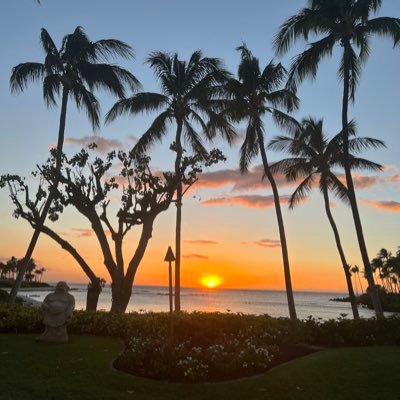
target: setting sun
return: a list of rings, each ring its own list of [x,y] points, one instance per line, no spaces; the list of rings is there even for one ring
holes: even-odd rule
[[[214,288],[218,286],[222,283],[222,279],[216,275],[206,274],[201,277],[200,281],[202,285],[208,288]]]

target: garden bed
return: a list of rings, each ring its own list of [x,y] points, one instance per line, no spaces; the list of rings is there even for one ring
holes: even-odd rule
[[[261,316],[226,313],[178,313],[171,315],[167,313],[145,313],[113,314],[106,312],[96,312],[76,311],[68,329],[71,334],[106,336],[122,339],[126,349],[116,358],[115,367],[119,369],[141,377],[178,382],[210,382],[228,380],[257,375],[285,362],[311,353],[319,348],[382,345],[400,345],[400,318],[393,317],[382,320],[370,319],[353,320],[344,318],[326,321],[311,319],[292,321],[286,318],[272,318],[266,315]],[[40,333],[43,329],[40,310],[30,307],[6,304],[0,304],[0,333]]]

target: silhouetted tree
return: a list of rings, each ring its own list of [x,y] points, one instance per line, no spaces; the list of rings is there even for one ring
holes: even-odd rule
[[[133,55],[131,47],[119,40],[109,39],[91,42],[82,27],[77,27],[73,33],[64,36],[60,49],[57,48],[52,38],[45,29],[41,29],[41,43],[46,55],[44,63],[30,62],[19,64],[13,68],[10,83],[12,92],[20,92],[24,90],[29,82],[42,81],[43,91],[43,96],[47,106],[51,107],[57,104],[57,97],[61,96],[61,106],[59,128],[56,152],[56,168],[60,169],[64,138],[68,99],[73,99],[78,109],[84,109],[94,129],[99,126],[99,104],[93,92],[94,89],[101,88],[121,98],[125,96],[125,84],[134,91],[138,88],[139,82],[131,73],[115,65],[106,63],[109,59],[119,55],[125,58],[131,58]],[[52,201],[53,187],[42,210],[40,219],[30,242],[16,281],[10,294],[10,301],[14,302],[24,276],[29,261],[32,255],[48,212]],[[56,190],[58,182],[54,181],[54,190]]]
[[[241,59],[238,69],[238,79],[231,79],[225,87],[227,97],[232,100],[228,103],[228,108],[225,112],[236,122],[246,121],[246,135],[240,151],[240,169],[242,173],[246,173],[251,162],[257,155],[261,154],[263,169],[272,189],[279,231],[283,262],[286,288],[290,318],[297,319],[291,281],[289,260],[287,244],[277,185],[271,171],[264,143],[265,131],[263,118],[269,114],[275,123],[282,128],[291,131],[297,127],[298,123],[286,113],[298,108],[298,99],[293,92],[281,87],[286,77],[286,71],[281,64],[275,65],[272,61],[261,71],[259,64],[259,60],[253,56],[249,49],[244,45],[237,48],[241,53]]]
[[[161,52],[152,52],[146,61],[151,67],[159,81],[163,93],[153,93],[147,92],[139,93],[130,98],[120,100],[111,108],[106,117],[107,122],[113,121],[117,117],[124,114],[136,115],[141,113],[160,112],[146,132],[141,137],[135,147],[135,151],[146,153],[154,143],[161,140],[168,133],[168,126],[172,124],[176,126],[175,139],[172,147],[176,151],[175,166],[175,172],[178,182],[176,197],[177,212],[176,217],[175,248],[175,310],[180,312],[181,242],[182,204],[183,190],[180,175],[185,140],[194,154],[206,157],[207,153],[202,141],[201,135],[196,129],[200,128],[202,132],[207,138],[212,139],[220,132],[230,142],[235,134],[229,123],[219,112],[221,108],[221,102],[216,95],[216,87],[227,79],[229,75],[224,69],[220,59],[203,57],[201,51],[195,51],[187,62],[179,59],[177,54],[172,55]]]
[[[161,212],[167,210],[172,201],[177,185],[176,175],[172,173],[164,173],[159,176],[152,173],[149,167],[149,157],[139,156],[132,151],[128,153],[122,151],[109,153],[105,159],[99,157],[91,158],[88,150],[82,149],[79,153],[68,159],[64,154],[61,172],[56,167],[54,151],[48,162],[39,168],[37,175],[41,181],[35,196],[29,195],[32,191],[21,177],[13,175],[6,175],[1,178],[0,184],[8,187],[15,208],[13,216],[27,220],[35,230],[40,220],[40,211],[45,203],[50,188],[54,188],[54,180],[60,181],[49,211],[49,219],[56,222],[66,207],[72,207],[89,221],[102,252],[105,266],[110,276],[112,284],[112,302],[111,311],[116,313],[124,312],[130,299],[135,275],[152,235],[154,221]],[[90,280],[87,303],[89,309],[95,309],[102,285],[102,281],[75,247],[48,225],[43,225],[41,231],[55,241],[76,260]],[[180,173],[184,187],[191,186],[197,179],[197,175],[201,171],[199,159],[194,157],[183,157]],[[126,236],[134,227],[140,227],[141,231],[135,250],[126,264],[123,254],[123,243]],[[115,192],[119,193],[120,197],[116,213],[116,226],[109,217],[109,208],[111,197],[115,197]],[[212,163],[221,157],[220,151],[212,151],[205,162]],[[109,231],[115,251],[113,255],[107,235]],[[112,174],[117,165],[121,168],[118,175]]]
[[[323,121],[310,118],[302,119],[301,127],[290,136],[279,136],[271,140],[268,147],[275,150],[286,152],[293,157],[284,159],[273,164],[270,168],[275,172],[283,172],[288,181],[294,182],[301,181],[288,201],[291,209],[307,196],[316,184],[324,198],[325,211],[332,229],[345,276],[354,318],[359,318],[358,308],[351,279],[350,267],[346,259],[337,227],[330,208],[329,192],[333,192],[338,198],[348,203],[348,190],[333,172],[333,168],[343,167],[343,136],[341,132],[329,140],[323,131]],[[355,137],[355,124],[351,121],[348,131],[352,137],[349,143],[351,151],[350,157],[352,169],[359,169],[380,170],[381,166],[368,160],[354,156],[362,150],[384,146],[383,142],[375,139]]]
[[[342,116],[343,148],[346,157],[344,165],[348,195],[365,272],[368,281],[371,298],[377,317],[383,319],[383,311],[374,279],[368,255],[351,172],[349,153],[348,110],[350,101],[354,101],[356,88],[359,80],[362,66],[366,61],[370,52],[369,42],[372,35],[390,37],[395,45],[400,39],[400,18],[381,17],[370,19],[371,15],[376,13],[381,8],[382,0],[307,0],[307,7],[302,9],[295,15],[287,19],[281,26],[275,38],[274,43],[277,54],[283,55],[300,37],[307,41],[310,35],[324,36],[318,40],[309,44],[308,49],[296,56],[291,66],[289,78],[289,87],[295,88],[307,77],[315,78],[320,62],[326,57],[331,55],[336,45],[340,45],[342,53],[338,74],[343,83]]]

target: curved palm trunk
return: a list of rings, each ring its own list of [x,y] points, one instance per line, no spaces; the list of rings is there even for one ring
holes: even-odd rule
[[[20,267],[14,286],[13,286],[9,296],[9,302],[14,303],[16,299],[19,290],[29,262],[31,259],[41,231],[48,214],[54,195],[51,190],[44,206],[37,226],[34,232],[23,260]],[[64,139],[66,115],[67,111],[68,93],[69,95],[68,89],[64,88],[63,90],[61,111],[60,116],[58,139],[56,151],[56,169],[60,171],[61,165]],[[58,178],[56,177],[54,190],[56,190],[58,185]]]
[[[332,215],[330,208],[328,191],[326,186],[324,186],[323,193],[326,213],[335,237],[336,244],[338,251],[342,264],[343,269],[345,274],[348,291],[351,305],[354,319],[359,319],[359,314],[357,304],[353,288],[351,277],[350,269],[345,257],[337,227]]]
[[[175,163],[175,172],[177,179],[177,187],[176,206],[177,210],[176,217],[175,245],[175,289],[174,293],[175,311],[181,311],[180,294],[180,281],[181,259],[181,235],[182,213],[182,191],[183,193],[181,174],[182,148],[181,140],[182,126],[182,121],[177,121],[176,145],[176,149],[177,153]]]
[[[345,157],[344,158],[344,167],[346,179],[346,183],[348,190],[348,194],[359,245],[360,250],[365,272],[369,287],[368,291],[371,297],[375,312],[377,318],[384,318],[383,311],[377,288],[375,284],[372,269],[370,263],[364,236],[355,193],[354,185],[351,173],[351,169],[348,161],[349,151],[348,122],[349,83],[350,77],[349,53],[350,47],[349,38],[343,42],[344,50],[344,73],[343,77],[344,85],[343,92],[342,115],[343,149]]]
[[[291,279],[290,268],[288,254],[287,244],[279,197],[279,195],[276,183],[270,170],[264,145],[264,141],[261,133],[258,133],[258,137],[260,149],[264,170],[267,177],[271,185],[272,190],[274,199],[275,208],[279,230],[283,262],[286,290],[290,319],[295,320],[298,318],[296,312]]]

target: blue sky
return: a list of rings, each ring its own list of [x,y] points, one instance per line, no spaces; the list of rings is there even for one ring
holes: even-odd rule
[[[58,127],[59,109],[48,110],[43,102],[40,85],[30,85],[24,93],[17,95],[10,94],[8,81],[12,67],[20,62],[44,60],[39,41],[40,28],[45,27],[57,44],[78,25],[83,26],[91,39],[116,38],[125,41],[135,49],[136,61],[116,61],[136,74],[147,91],[158,91],[157,83],[144,60],[149,52],[155,50],[178,52],[181,58],[187,58],[194,50],[202,49],[206,56],[221,57],[230,71],[236,72],[239,56],[235,49],[243,40],[264,65],[273,58],[272,39],[280,24],[304,5],[304,1],[297,0],[243,1],[164,1],[42,0],[41,5],[29,0],[17,0],[3,4],[0,23],[2,61],[0,65],[0,173],[11,172],[27,175],[36,164],[46,160],[49,144],[55,143]],[[376,178],[376,183],[358,191],[359,200],[399,202],[399,181],[387,182],[399,172],[399,155],[400,99],[399,82],[400,48],[394,49],[387,39],[373,39],[370,58],[363,71],[354,106],[349,115],[357,120],[359,135],[378,137],[386,142],[388,148],[364,155],[391,168]],[[332,272],[337,261],[335,253],[318,196],[313,196],[311,203],[292,213],[285,211],[287,228],[292,242],[293,265],[318,265],[320,252],[326,250],[332,258]],[[333,57],[322,64],[316,82],[305,82],[300,88],[301,108],[295,115],[299,118],[310,115],[324,118],[326,132],[333,135],[340,130],[341,85],[337,77],[338,53],[334,53]],[[250,209],[239,206],[204,207],[194,200],[188,200],[186,209],[188,215],[201,215],[203,219],[220,218],[227,228],[220,233],[229,241],[245,241],[238,232],[246,221],[254,241],[267,237],[277,238],[273,209]],[[387,211],[362,203],[361,208],[371,256],[383,246],[393,249],[400,244],[399,212]],[[30,234],[23,222],[12,219],[10,201],[3,190],[0,194],[0,234],[6,239],[0,245],[0,256],[8,257],[18,250],[20,256]],[[120,141],[123,146],[132,145],[131,135],[138,137],[147,128],[152,116],[122,118],[95,133],[102,139]],[[67,120],[66,138],[78,138],[94,135],[83,113],[78,113],[70,102]],[[342,206],[337,206],[337,218],[348,244],[348,251],[354,263],[359,262],[349,212]],[[161,235],[155,237],[152,252],[170,242],[167,227],[173,220],[173,213],[169,211],[159,222]],[[168,139],[152,153],[154,166],[171,169],[171,156],[168,151]],[[197,195],[203,199],[232,196],[232,184],[214,189],[198,188]],[[396,0],[385,0],[379,15],[400,16],[400,2]],[[222,144],[228,159],[227,163],[219,168],[237,169],[238,147],[229,148]],[[46,260],[46,246],[53,246],[45,241],[38,250],[41,260],[56,271],[53,259]],[[116,100],[103,93],[98,93],[103,112],[107,111]],[[271,259],[279,270],[279,254],[269,255],[268,250],[260,249],[259,260]],[[301,42],[282,62],[286,67],[291,57],[305,47]],[[199,235],[206,234],[206,228],[194,216],[189,225],[199,225]],[[319,236],[321,240],[315,259],[310,260],[310,253]],[[267,121],[267,133],[272,136],[281,132]],[[306,219],[308,236],[312,238],[311,243],[302,240]],[[271,193],[266,189],[256,192],[265,196]],[[290,190],[283,186],[281,194],[289,194]],[[72,217],[73,224],[79,224],[79,218]],[[67,150],[77,150],[79,147],[67,146]],[[280,155],[272,154],[270,159],[278,159]],[[344,286],[341,280],[336,287]]]

